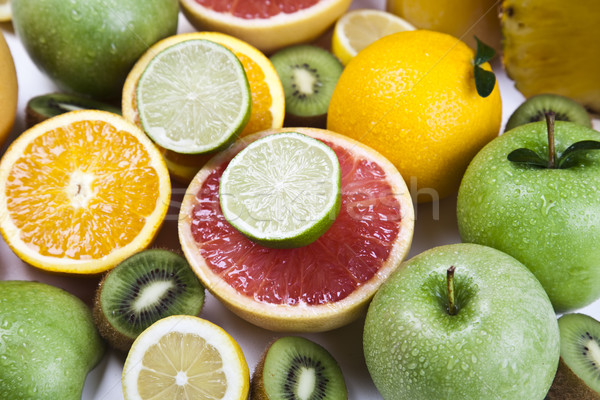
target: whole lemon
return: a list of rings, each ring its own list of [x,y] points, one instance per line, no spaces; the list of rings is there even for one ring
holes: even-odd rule
[[[433,30],[447,33],[460,38],[473,48],[477,48],[474,36],[476,36],[484,42],[498,50],[501,48],[501,31],[499,17],[498,0],[388,0],[386,6],[388,11],[405,19],[417,28]]]
[[[396,166],[407,182],[418,202],[438,200],[456,192],[463,174],[470,161],[483,146],[499,134],[501,122],[501,100],[497,82],[491,94],[484,98],[477,93],[474,77],[474,52],[463,42],[447,34],[424,30],[398,32],[378,40],[360,52],[346,67],[340,78],[330,101],[327,124],[328,129],[351,137],[379,151]],[[486,63],[481,66],[488,71],[492,68]]]
[[[0,146],[5,141],[12,129],[16,115],[18,94],[17,76],[13,60],[8,46],[1,31],[0,32],[0,111]]]

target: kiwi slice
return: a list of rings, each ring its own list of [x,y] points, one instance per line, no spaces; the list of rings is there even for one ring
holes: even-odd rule
[[[251,385],[251,399],[256,400],[347,400],[348,396],[344,379],[341,369],[335,360],[325,348],[305,338],[292,336],[279,338],[270,344],[264,353],[253,374]]]
[[[505,131],[510,130],[518,126],[528,123],[540,121],[545,121],[545,113],[552,111],[555,113],[555,120],[567,121],[588,127],[592,127],[591,117],[583,106],[571,99],[560,95],[552,94],[540,94],[530,98],[520,105],[512,114],[506,124]]]
[[[560,336],[560,352],[561,356],[557,373],[546,399],[551,400],[583,400],[600,399],[600,322],[589,316],[582,314],[565,314],[558,321]]]
[[[29,100],[26,109],[26,125],[30,127],[49,118],[71,111],[85,109],[96,109],[111,112],[117,114],[121,114],[121,109],[105,103],[96,101],[79,95],[58,93],[51,93],[34,97]]]
[[[126,352],[139,334],[152,324],[162,318],[173,315],[198,315],[202,308],[205,296],[204,288],[184,257],[167,250],[151,249],[136,254],[126,259],[105,275],[101,281],[97,290],[93,310],[94,320],[101,335],[115,348]]]
[[[333,91],[343,70],[343,65],[335,56],[325,49],[311,45],[299,45],[288,47],[273,54],[270,58],[281,80],[285,96],[285,105],[286,113],[284,122],[286,126],[307,126],[324,128],[326,124],[326,117],[329,104]]]

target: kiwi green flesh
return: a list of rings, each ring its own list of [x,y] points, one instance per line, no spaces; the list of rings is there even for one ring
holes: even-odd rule
[[[34,97],[28,101],[26,109],[26,125],[30,127],[49,118],[71,111],[85,109],[90,109],[103,110],[117,114],[121,114],[121,109],[105,103],[96,101],[79,95],[59,93],[51,93]]]
[[[328,351],[321,346],[305,338],[289,336],[281,338],[272,343],[263,355],[254,373],[252,383],[252,399],[287,400],[346,400],[348,395],[343,375],[339,366]]]
[[[512,114],[506,124],[505,132],[523,124],[545,120],[545,114],[552,110],[555,114],[555,120],[566,121],[576,123],[583,126],[592,127],[591,117],[583,106],[571,99],[563,96],[552,94],[540,94],[530,98],[520,105]]]
[[[185,258],[168,250],[152,249],[135,254],[122,262],[105,276],[98,290],[94,307],[95,320],[102,336],[116,348],[127,349],[138,335],[156,321],[171,315],[197,315],[201,312],[205,295],[204,288],[190,267]]]
[[[290,116],[307,117],[324,116],[327,112],[332,93],[343,70],[343,66],[339,60],[328,51],[319,47],[311,45],[299,45],[286,48],[272,55],[270,59],[274,66],[281,80],[285,96],[286,114],[286,125],[290,126]]]
[[[600,323],[591,317],[583,314],[565,314],[558,321],[560,336],[560,350],[561,358],[565,365],[589,388],[596,393],[600,393]]]

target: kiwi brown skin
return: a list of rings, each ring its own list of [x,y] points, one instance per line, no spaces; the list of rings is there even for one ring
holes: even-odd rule
[[[267,350],[262,354],[261,358],[256,366],[251,379],[250,390],[250,400],[270,400],[266,392],[263,381],[263,376],[264,364],[267,352],[275,340],[272,340],[267,347]]]
[[[101,304],[100,297],[102,288],[108,273],[105,273],[99,283],[93,303],[92,312],[93,320],[100,334],[109,344],[113,348],[122,352],[127,353],[133,344],[134,339],[124,335],[110,325],[104,314]]]
[[[546,400],[600,400],[600,394],[599,394],[587,386],[584,381],[579,378],[568,366],[561,357],[559,363],[558,370],[551,387],[546,397]]]

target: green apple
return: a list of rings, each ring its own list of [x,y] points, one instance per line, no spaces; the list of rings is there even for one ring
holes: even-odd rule
[[[41,283],[24,281],[0,281],[0,399],[73,400],[80,400],[86,376],[103,356],[105,347],[93,323],[90,309],[78,298],[58,288]]]
[[[429,400],[437,399],[460,400],[543,400],[550,387],[558,364],[560,350],[558,324],[548,296],[532,273],[515,259],[495,249],[473,244],[457,244],[433,248],[409,260],[381,286],[369,307],[364,328],[363,341],[365,358],[369,372],[384,399]]]
[[[176,33],[178,20],[179,4],[176,0],[12,0],[13,26],[35,64],[55,82],[61,89],[87,95],[101,99],[119,98],[123,83],[132,66],[148,47],[161,39]]]
[[[588,150],[597,147],[592,141],[600,141],[600,132],[568,122],[556,121],[552,132],[554,152],[550,151],[548,125],[544,121],[519,126],[495,139],[482,149],[471,162],[464,176],[459,190],[457,206],[458,227],[463,241],[490,246],[511,255],[528,267],[536,276],[548,294],[556,311],[560,313],[586,306],[600,297],[600,152]],[[554,168],[547,168],[551,152],[556,160]],[[521,162],[509,161],[508,156],[516,153]],[[566,151],[574,143],[581,143],[573,146],[580,151]]]

